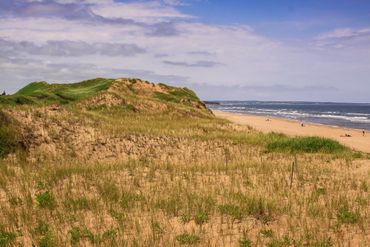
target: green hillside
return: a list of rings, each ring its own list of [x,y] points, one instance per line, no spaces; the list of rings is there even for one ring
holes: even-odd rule
[[[114,80],[110,79],[97,78],[92,80],[83,81],[78,83],[70,84],[49,84],[46,82],[35,82],[31,83],[17,92],[13,95],[0,97],[0,103],[11,104],[18,104],[22,105],[27,104],[45,104],[56,103],[65,104],[69,103],[73,101],[80,100],[94,95],[99,92],[107,89],[111,85]]]
[[[7,105],[34,105],[57,104],[67,104],[80,101],[104,92],[110,88],[115,83],[116,79],[101,78],[97,78],[76,83],[66,84],[50,84],[46,82],[33,82],[21,89],[13,95],[3,96],[0,97],[0,104]],[[199,99],[194,92],[186,88],[180,88],[169,86],[161,83],[156,85],[163,90],[155,90],[149,95],[153,95],[152,99],[158,99],[164,102],[182,103],[191,101],[198,102]],[[125,79],[127,82],[125,88],[116,93],[121,96],[133,96],[135,93],[139,98],[142,91],[137,85],[147,84],[154,86],[154,84],[137,79]]]

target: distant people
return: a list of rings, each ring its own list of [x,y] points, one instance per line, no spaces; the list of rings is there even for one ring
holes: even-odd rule
[[[265,120],[268,122],[271,120],[268,118]]]
[[[301,127],[304,127],[304,123],[302,121],[301,123]]]
[[[365,135],[365,130],[362,131],[363,135],[364,137]]]
[[[351,137],[351,135],[349,134],[345,134],[345,137]]]

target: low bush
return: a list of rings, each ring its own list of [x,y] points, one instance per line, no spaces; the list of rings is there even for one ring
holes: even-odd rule
[[[4,247],[9,246],[14,242],[17,236],[15,233],[11,232],[5,230],[3,226],[0,225],[0,247]]]
[[[318,137],[288,137],[284,135],[273,134],[269,134],[269,140],[267,143],[267,151],[279,151],[297,153],[335,153],[342,152],[346,150],[346,148],[338,142],[330,139]]]
[[[55,200],[53,195],[49,191],[45,191],[47,192],[40,193],[36,195],[36,199],[38,203],[39,207],[43,208],[47,208],[51,209],[54,208],[55,204]]]
[[[13,120],[10,119],[5,113],[1,112],[0,113],[0,158],[1,158],[14,151],[19,144],[19,139],[18,135],[19,135],[15,127],[16,125]]]
[[[196,235],[187,233],[183,233],[183,234],[177,236],[176,239],[180,244],[192,245],[195,244],[199,243],[200,239],[200,237]]]

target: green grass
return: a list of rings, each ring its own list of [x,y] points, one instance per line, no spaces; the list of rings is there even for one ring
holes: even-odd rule
[[[54,237],[51,232],[47,232],[45,235],[40,238],[39,243],[39,247],[53,247],[57,246],[56,242],[54,238]]]
[[[199,243],[200,239],[200,237],[196,235],[187,233],[183,233],[183,234],[176,236],[176,240],[181,244],[186,245],[193,245]]]
[[[48,191],[44,192],[43,192],[36,195],[36,200],[38,203],[39,207],[44,208],[53,209],[55,206],[55,199],[52,193]]]
[[[318,137],[288,137],[282,134],[270,134],[266,137],[270,140],[267,140],[267,151],[273,151],[297,153],[338,153],[343,152],[348,150],[338,142],[330,139]]]
[[[112,84],[114,80],[112,79],[97,78],[97,79],[88,80],[77,83],[71,84],[49,84],[46,82],[35,82],[31,83],[17,92],[13,95],[5,96],[0,97],[0,104],[21,105],[33,105],[54,104],[52,103],[61,104],[65,104],[79,100],[81,100],[94,95],[102,91],[107,89]]]
[[[221,205],[219,206],[219,210],[222,215],[227,215],[231,216],[234,220],[241,220],[243,217],[243,213],[242,209],[238,206],[229,204],[224,204],[226,205]]]
[[[195,93],[191,90],[187,88],[177,88],[169,86],[165,85],[167,86],[161,86],[168,90],[168,94],[166,93],[157,92],[155,93],[155,97],[163,101],[168,102],[178,103],[186,101],[199,101],[199,99]],[[161,84],[159,85],[163,85],[165,84]]]
[[[69,230],[69,234],[71,235],[71,241],[72,245],[74,245],[78,244],[81,240],[86,239],[87,239],[92,243],[96,242],[95,241],[95,237],[93,233],[86,227],[81,227],[83,228],[77,227],[73,227]]]
[[[271,230],[273,229],[262,229],[260,232],[260,234],[264,237],[268,238],[272,238],[274,235],[273,231]]]
[[[354,212],[350,211],[347,207],[342,207],[338,210],[337,215],[337,219],[342,223],[349,224],[353,224],[359,221],[360,217],[359,213],[358,212]]]
[[[15,240],[17,236],[17,234],[13,232],[6,231],[3,226],[0,225],[0,247],[4,247],[11,246],[11,245]]]
[[[114,81],[114,79],[97,78],[76,83],[68,84],[49,84],[46,82],[33,82],[21,89],[13,95],[3,96],[0,97],[0,104],[11,105],[36,105],[51,104],[55,103],[60,104],[66,104],[84,99],[92,96],[109,88],[109,87]],[[155,93],[154,97],[165,102],[182,103],[189,104],[189,101],[199,101],[199,99],[193,91],[187,88],[179,88],[170,86],[163,84],[158,84],[163,88],[169,92],[165,93]],[[135,78],[128,80],[133,84],[137,83]],[[132,88],[131,84],[128,88]]]
[[[100,233],[94,234],[90,229],[85,226],[86,227],[81,227],[73,226],[68,232],[70,235],[71,239],[71,243],[73,246],[78,245],[81,240],[87,240],[92,244],[95,246],[101,246],[101,242],[102,243],[106,241],[113,240],[117,237],[117,230],[112,228],[107,230],[102,233]]]
[[[248,238],[245,236],[240,240],[239,241],[239,246],[242,247],[252,247],[253,245],[252,246],[252,241]]]

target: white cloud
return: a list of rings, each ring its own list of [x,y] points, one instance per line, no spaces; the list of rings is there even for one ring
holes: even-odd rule
[[[191,18],[191,16],[182,13],[170,6],[165,6],[157,2],[123,3],[119,3],[109,2],[105,4],[98,4],[92,7],[92,11],[96,14],[102,16],[106,18],[118,18],[133,19],[139,22],[144,22],[149,23],[158,22],[166,20],[173,18]]]

